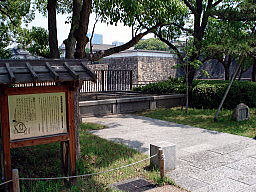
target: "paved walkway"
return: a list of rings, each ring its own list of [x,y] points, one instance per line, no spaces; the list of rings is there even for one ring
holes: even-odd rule
[[[82,120],[88,122],[92,122],[106,125],[110,128],[93,132],[94,134],[113,141],[125,144],[147,154],[149,150],[149,144],[161,141],[167,141],[176,144],[177,159],[177,168],[168,175],[176,182],[179,186],[193,192],[256,192],[256,141],[245,137],[211,131],[164,121],[143,117],[132,115],[112,115],[103,117],[90,117]]]

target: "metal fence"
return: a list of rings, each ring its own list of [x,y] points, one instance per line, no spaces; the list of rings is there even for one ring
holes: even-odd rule
[[[97,76],[97,80],[96,82],[88,81],[84,81],[80,92],[82,93],[95,92],[114,91],[128,91],[132,89],[133,81],[133,75],[132,70],[95,70],[94,72]]]

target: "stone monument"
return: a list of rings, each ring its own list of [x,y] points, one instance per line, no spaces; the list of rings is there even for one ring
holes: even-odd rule
[[[237,120],[235,121],[239,121],[248,120],[250,118],[250,114],[249,107],[246,105],[242,103],[238,105],[237,106],[234,110],[232,115],[232,119]]]

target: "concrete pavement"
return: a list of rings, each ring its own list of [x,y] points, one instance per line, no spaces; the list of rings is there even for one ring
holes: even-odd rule
[[[176,144],[177,160],[177,168],[168,174],[175,182],[179,186],[193,192],[256,192],[256,141],[252,139],[240,136],[197,128],[189,126],[133,115],[111,115],[102,117],[92,117],[84,118],[83,121],[103,124],[109,127],[108,129],[93,131],[93,133],[103,138],[127,145],[144,153],[149,153],[149,144],[161,141],[165,141]]]

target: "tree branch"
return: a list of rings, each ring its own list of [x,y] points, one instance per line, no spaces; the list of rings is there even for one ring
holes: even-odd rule
[[[162,36],[161,29],[159,33],[155,33],[155,34],[160,40],[168,45],[170,49],[174,50],[181,61],[183,61],[183,57],[181,53],[177,47],[169,41]]]
[[[189,32],[187,33],[193,34],[193,29],[189,29],[184,27],[183,26],[176,23],[171,23],[167,25],[172,25],[177,27],[184,31]]]
[[[161,26],[161,24],[158,24],[153,27],[152,27],[146,31],[142,33],[140,33],[134,37],[128,42],[120,46],[115,47],[105,50],[103,50],[99,51],[92,55],[86,55],[86,58],[92,61],[96,61],[104,57],[111,55],[115,53],[119,53],[120,52],[128,49],[136,44],[146,35],[152,32],[157,29],[157,28]]]
[[[216,1],[215,3],[213,3],[212,7],[215,7],[223,1],[224,0],[220,0]]]
[[[99,19],[99,17],[97,17],[94,24],[91,36],[90,41],[90,53],[93,54],[93,49],[92,51],[93,48],[92,41],[95,31],[96,25]]]
[[[210,14],[211,8],[212,10],[213,4],[212,5],[213,1],[214,0],[209,0],[205,11],[203,14],[201,25],[201,30],[204,31],[205,31],[205,29],[207,25]]]
[[[194,7],[192,6],[188,0],[182,0],[185,4],[191,11],[194,15],[196,11]]]
[[[245,12],[246,13],[234,11],[230,11],[222,10],[223,11],[218,10],[211,14],[211,16],[214,16],[218,18],[219,19],[230,21],[256,21],[256,15],[254,14],[250,14]],[[251,12],[252,13],[253,13],[254,8]]]
[[[15,26],[17,26],[15,22],[14,22],[12,18],[7,12],[0,8],[0,11],[2,14],[7,16],[12,24]]]

